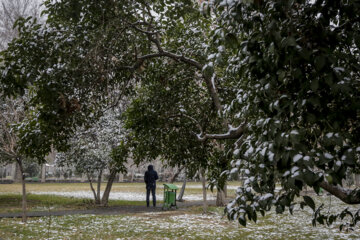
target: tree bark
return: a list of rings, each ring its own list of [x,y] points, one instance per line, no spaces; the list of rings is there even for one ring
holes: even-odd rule
[[[111,189],[114,181],[116,177],[117,171],[113,170],[111,170],[110,173],[110,175],[104,192],[103,195],[101,202],[102,207],[103,206],[107,206],[108,205],[108,201]]]
[[[18,166],[21,173],[22,192],[22,220],[23,222],[27,222],[27,204],[26,193],[25,176],[22,161],[19,157],[15,159],[17,160]]]
[[[180,191],[179,195],[177,199],[177,201],[182,202],[183,200],[184,202],[183,197],[185,190],[187,180],[186,178],[186,174]]]
[[[206,185],[206,181],[205,170],[203,169],[200,170],[201,174],[202,187],[203,195],[203,213],[207,213],[207,207],[208,209],[207,202],[207,196]]]
[[[120,173],[119,176],[118,182],[123,182],[124,178],[124,174]]]
[[[356,187],[360,187],[360,174],[355,174],[355,185]]]
[[[174,183],[174,182],[178,176],[184,168],[184,166],[180,167],[182,168],[179,168],[177,172],[171,177],[170,182],[170,183]]]
[[[227,189],[228,184],[226,183],[225,183],[223,191],[224,191],[224,194],[225,200],[228,196],[228,187]]]
[[[130,182],[133,182],[134,181],[134,177],[135,173],[133,168],[131,174],[131,178]]]
[[[352,190],[350,189],[346,189],[338,185],[333,185],[325,181],[324,181],[320,183],[319,186],[331,194],[338,198],[342,201],[348,204],[360,204],[360,190],[356,189]]]
[[[87,174],[88,179],[89,181],[90,187],[92,191],[94,196],[95,204],[100,204],[100,199],[99,199],[95,190],[92,183],[92,180],[89,174]]]
[[[98,175],[97,186],[97,204],[98,204],[102,203],[100,202],[101,196],[101,186],[102,172],[103,172],[101,169]]]
[[[216,207],[217,206],[225,206],[225,195],[223,190],[218,188],[217,191]]]
[[[18,162],[17,162],[13,164],[12,169],[12,178],[15,183],[21,183],[21,179],[22,177],[21,172],[19,167]]]
[[[46,164],[42,164],[41,167],[41,182],[44,183],[46,182]]]

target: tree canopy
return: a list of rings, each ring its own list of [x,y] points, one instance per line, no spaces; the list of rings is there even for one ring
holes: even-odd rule
[[[61,151],[68,149],[68,141],[76,129],[97,120],[108,106],[114,105],[126,95],[131,102],[125,116],[133,143],[134,155],[154,157],[162,155],[182,163],[194,163],[198,159],[196,153],[206,158],[213,157],[223,162],[216,169],[221,169],[232,161],[233,168],[220,175],[242,172],[246,178],[244,185],[238,189],[236,199],[227,206],[228,217],[245,225],[247,219],[257,221],[257,213],[265,214],[273,205],[279,214],[288,209],[292,212],[298,196],[305,186],[310,186],[317,192],[322,188],[348,204],[360,204],[360,191],[343,188],[342,183],[348,171],[359,171],[360,101],[359,59],[360,29],[360,3],[355,0],[344,1],[306,0],[285,1],[281,0],[264,1],[224,0],[204,1],[201,6],[192,1],[153,1],[73,0],[45,1],[47,23],[41,26],[30,18],[17,21],[20,37],[11,42],[0,58],[1,88],[8,95],[23,94],[27,88],[30,94],[29,112],[19,130],[21,151],[32,157],[43,158],[52,146]],[[351,215],[353,225],[359,220],[359,211],[353,215],[346,210],[338,215],[325,216],[309,196],[304,196],[300,206],[310,206],[314,211],[314,223],[332,223],[336,218]],[[275,189],[275,183],[282,185],[280,192]]]
[[[317,1],[214,1],[213,8],[218,17],[218,34],[213,38],[220,38],[219,44],[225,43],[230,56],[225,77],[236,79],[237,97],[224,109],[239,123],[246,122],[246,132],[238,141],[234,152],[233,171],[243,171],[247,177],[245,184],[238,192],[238,196],[227,208],[230,218],[238,218],[240,223],[246,224],[246,218],[256,221],[256,211],[263,213],[275,204],[278,214],[287,208],[292,211],[295,198],[306,185],[313,187],[317,193],[322,188],[349,204],[359,204],[359,191],[341,188],[342,182],[348,170],[359,169],[360,136],[359,53],[359,18],[359,2],[355,1]],[[308,197],[304,197],[303,205],[307,205],[315,210],[314,223],[330,223],[337,217],[333,216],[326,217],[321,214],[321,206],[316,210],[313,201]],[[274,188],[277,182],[281,182],[281,191],[277,193]]]

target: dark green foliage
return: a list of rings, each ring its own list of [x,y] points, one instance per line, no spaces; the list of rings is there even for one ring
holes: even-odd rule
[[[125,96],[131,103],[123,117],[130,132],[125,148],[121,145],[113,153],[114,159],[122,159],[125,151],[131,150],[137,162],[163,157],[169,165],[186,165],[195,171],[199,166],[208,168],[211,175],[219,181],[212,184],[221,186],[229,174],[241,173],[246,179],[235,200],[226,208],[230,219],[236,219],[244,226],[247,220],[256,220],[273,206],[278,214],[288,210],[292,213],[296,199],[306,185],[318,193],[326,182],[330,187],[341,186],[348,171],[359,172],[360,132],[360,83],[359,79],[360,5],[357,0],[343,1],[317,0],[313,2],[303,0],[287,1],[280,0],[262,1],[213,1],[210,6],[206,1],[202,6],[202,13],[209,18],[202,18],[192,1],[125,1],[64,0],[46,2],[48,18],[47,26],[41,26],[29,19],[18,20],[19,35],[0,56],[1,88],[6,95],[24,94],[28,90],[30,97],[26,119],[19,127],[21,151],[32,157],[43,158],[52,146],[61,151],[66,149],[69,138],[79,126],[86,126],[100,117],[103,109],[113,103],[113,93],[118,100]],[[221,142],[213,140],[198,141],[195,134],[204,133],[223,132],[227,124],[246,125],[245,133],[239,138]],[[307,206],[314,210],[314,223],[332,223],[337,217],[321,215],[321,207],[317,208],[310,197],[305,195],[301,207]],[[341,199],[346,202],[360,202],[359,191],[342,191],[350,196]],[[360,214],[346,214],[355,225]],[[223,108],[216,105],[214,93],[218,93]],[[281,185],[281,191],[275,191],[276,182]],[[231,158],[232,170],[224,172],[229,166]],[[217,91],[210,92],[212,84]]]
[[[248,179],[242,192],[229,210],[229,214],[245,211],[249,220],[253,219],[248,207],[261,211],[275,204],[277,213],[282,213],[306,185],[313,187],[318,192],[320,183],[326,181],[334,185],[341,185],[348,169],[359,169],[360,106],[359,61],[360,5],[358,1],[328,1],[318,0],[313,3],[306,1],[275,1],[268,1],[233,1],[224,5],[222,1],[215,1],[214,11],[219,17],[217,32],[222,34],[214,34],[214,41],[219,45],[225,45],[230,56],[226,73],[227,78],[236,79],[238,92],[228,111],[229,114],[247,122],[248,128],[247,134],[240,139],[236,152],[236,157],[240,161],[234,160],[234,167],[245,173]],[[274,196],[273,201],[264,202],[260,196],[270,192]],[[304,196],[304,204],[315,210],[315,205],[311,198]],[[278,193],[274,192],[274,182],[281,183],[282,192]],[[321,217],[315,220],[323,224],[325,218]]]

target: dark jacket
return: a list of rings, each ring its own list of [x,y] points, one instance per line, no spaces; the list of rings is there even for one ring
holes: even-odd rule
[[[150,165],[149,164],[148,169],[145,173],[144,178],[144,180],[146,184],[146,188],[155,188],[156,186],[156,180],[158,179],[158,175],[156,171],[155,172],[152,165]]]

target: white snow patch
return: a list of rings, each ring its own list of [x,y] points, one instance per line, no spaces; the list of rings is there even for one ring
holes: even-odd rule
[[[240,150],[238,149],[236,149],[233,153],[233,155],[237,156],[239,154]]]
[[[291,173],[294,173],[299,170],[299,167],[295,166],[293,168],[292,166]]]
[[[286,171],[283,175],[283,177],[288,177],[286,176],[290,175],[290,171]]]
[[[292,130],[290,133],[290,134],[295,135],[299,135],[299,134],[298,130]]]
[[[304,157],[302,156],[304,155],[298,154],[296,154],[293,158],[293,162],[295,163]]]
[[[328,133],[327,132],[326,137],[329,138],[333,137],[334,133],[330,132],[332,133]]]
[[[333,159],[334,158],[333,155],[330,154],[330,153],[326,153],[324,154],[325,158],[329,159]]]
[[[144,190],[144,193],[124,192],[111,192],[109,198],[111,200],[117,200],[138,201],[144,201],[146,198],[146,194]],[[42,195],[52,195],[68,197],[80,198],[93,199],[93,193],[90,191],[76,191],[72,192],[30,192],[31,194]],[[203,200],[202,194],[195,194],[187,195],[185,194],[183,198],[184,200],[193,201]],[[163,200],[163,196],[162,191],[161,193],[157,193],[156,196],[157,200]],[[215,200],[217,196],[210,194],[208,194],[208,199],[211,200]]]
[[[274,196],[272,195],[274,194],[268,193],[260,197],[260,200],[266,200]]]

